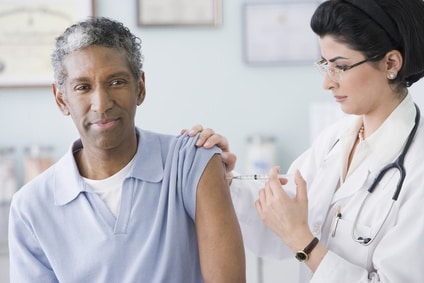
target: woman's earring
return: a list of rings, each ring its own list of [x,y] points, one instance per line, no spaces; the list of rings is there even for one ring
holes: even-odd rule
[[[389,79],[392,80],[396,78],[397,74],[394,72],[390,72],[389,75]]]

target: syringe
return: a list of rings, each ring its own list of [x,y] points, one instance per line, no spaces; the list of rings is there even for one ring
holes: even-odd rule
[[[252,174],[250,175],[239,175],[230,177],[229,179],[244,180],[266,180],[270,177],[268,175],[260,174]],[[288,179],[292,176],[290,175],[284,174],[280,174],[279,173],[278,178],[283,178]]]

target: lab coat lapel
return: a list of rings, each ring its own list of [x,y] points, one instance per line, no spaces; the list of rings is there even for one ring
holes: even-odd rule
[[[313,181],[309,186],[308,197],[310,203],[309,208],[310,221],[309,223],[311,228],[316,236],[319,236],[322,225],[323,225],[328,209],[333,197],[336,187],[337,189],[340,178],[340,167],[341,163],[340,156],[340,147],[337,140],[337,142],[324,159],[317,172]]]
[[[370,163],[372,163],[372,158],[368,157],[365,161],[363,165],[357,168],[345,181],[339,188],[334,195],[331,205],[339,201],[344,198],[351,196],[364,187],[368,185],[370,179],[369,177],[372,173],[370,172],[374,171]]]
[[[403,102],[395,109],[378,130],[365,141],[365,145],[371,149],[362,154],[373,153],[366,156],[359,166],[349,175],[334,196],[333,203],[338,201],[343,198],[350,197],[364,187],[368,189],[376,176],[385,165],[394,160],[401,150],[408,135],[414,124],[415,112],[414,104],[410,96],[407,96]],[[396,170],[389,170],[386,177],[396,174]],[[389,141],[388,146],[381,146],[385,141]],[[379,187],[384,188],[384,185]]]
[[[336,192],[333,199],[332,204],[336,203],[344,198],[350,197],[355,194],[360,190],[368,190],[376,176],[378,175],[380,171],[388,162],[392,162],[393,161],[387,158],[387,160],[382,161],[381,158],[386,150],[384,148],[377,151],[371,151],[374,153],[369,155],[362,161],[361,166],[358,167],[349,175]],[[388,176],[392,176],[397,171],[391,170],[385,174]]]

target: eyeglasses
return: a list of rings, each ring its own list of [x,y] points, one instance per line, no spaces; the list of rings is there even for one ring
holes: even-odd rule
[[[352,65],[344,66],[338,66],[330,67],[327,60],[323,59],[314,63],[314,64],[317,68],[323,75],[328,74],[331,79],[336,82],[340,82],[342,73],[360,65],[366,62],[374,60],[380,56],[374,56],[370,58],[368,58]]]

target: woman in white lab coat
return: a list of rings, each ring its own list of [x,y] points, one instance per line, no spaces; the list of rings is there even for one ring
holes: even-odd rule
[[[278,178],[278,168],[271,169],[268,181],[264,184],[257,181],[233,180],[231,186],[233,201],[241,225],[246,246],[258,255],[279,258],[296,256],[302,263],[301,282],[393,282],[397,283],[424,282],[424,131],[418,108],[414,104],[407,88],[424,75],[424,2],[420,0],[331,0],[321,3],[311,19],[311,27],[319,37],[322,59],[316,65],[324,73],[323,88],[330,90],[344,112],[351,115],[327,129],[321,134],[310,148],[292,163],[288,172],[295,174],[296,187],[286,186],[283,179]],[[207,128],[202,132],[197,145],[216,144],[222,148],[230,170],[234,168],[235,156],[228,152],[228,144],[225,138]],[[382,169],[396,160],[405,171],[394,168]],[[200,126],[192,128],[192,132],[200,131]],[[210,144],[203,144],[207,138]]]

